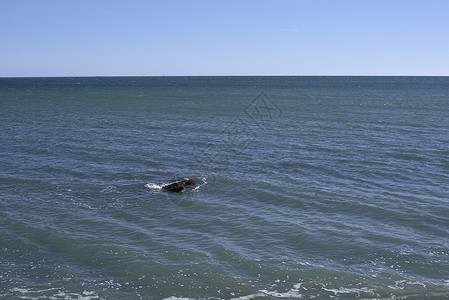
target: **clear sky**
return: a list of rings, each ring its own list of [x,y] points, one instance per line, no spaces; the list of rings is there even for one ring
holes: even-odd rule
[[[0,0],[0,77],[21,76],[100,76],[125,75],[449,75],[449,0],[276,0],[268,1],[232,0],[221,1],[207,0],[156,0],[152,1],[76,0],[72,1],[54,0]]]

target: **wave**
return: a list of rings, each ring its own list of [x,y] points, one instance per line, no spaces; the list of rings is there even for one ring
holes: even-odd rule
[[[97,293],[90,291],[85,290],[80,293],[75,293],[66,291],[65,288],[61,287],[61,288],[36,289],[24,288],[13,288],[8,291],[8,296],[16,296],[22,299],[40,299],[44,298],[55,299],[70,299],[85,300],[89,300],[104,299],[97,294]]]

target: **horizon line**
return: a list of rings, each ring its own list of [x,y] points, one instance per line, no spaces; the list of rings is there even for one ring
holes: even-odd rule
[[[131,77],[161,77],[159,78],[168,77],[449,77],[449,75],[56,75],[54,76],[0,76],[0,79],[25,78],[108,78]]]

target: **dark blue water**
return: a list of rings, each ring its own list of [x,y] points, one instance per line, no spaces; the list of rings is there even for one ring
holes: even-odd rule
[[[0,299],[162,299],[167,298],[262,299],[295,298],[300,299],[449,298],[449,77],[120,77],[114,78],[1,78],[0,86]],[[194,178],[198,185],[180,194],[164,192],[160,188],[163,184],[184,177]]]

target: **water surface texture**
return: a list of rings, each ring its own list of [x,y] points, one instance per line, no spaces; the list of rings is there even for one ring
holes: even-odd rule
[[[293,298],[302,299],[449,298],[449,77],[118,77],[114,78],[2,78],[0,84],[0,298],[23,299],[272,299]],[[184,177],[194,178],[198,186],[180,194],[160,191],[161,184]]]

